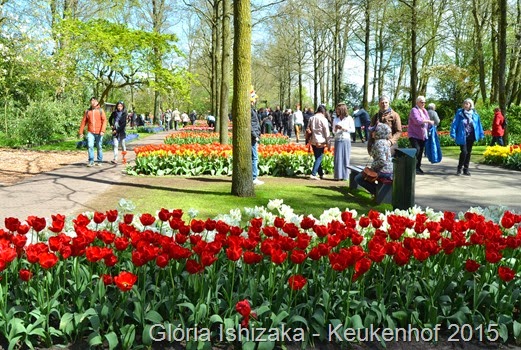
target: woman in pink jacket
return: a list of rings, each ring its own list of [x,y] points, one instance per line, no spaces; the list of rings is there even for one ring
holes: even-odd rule
[[[424,96],[418,96],[416,100],[416,106],[411,109],[408,121],[408,135],[411,147],[416,149],[416,174],[423,175],[424,173],[421,168],[421,164],[425,146],[425,143],[428,137],[428,127],[435,122],[430,120],[428,113],[425,107],[426,100]]]

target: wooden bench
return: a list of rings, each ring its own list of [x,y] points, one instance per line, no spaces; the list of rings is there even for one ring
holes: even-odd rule
[[[387,203],[392,204],[392,192],[393,184],[392,180],[384,179],[379,179],[377,184],[376,199],[377,204],[383,203]],[[350,165],[347,167],[350,171],[349,180],[349,188],[354,190],[358,188],[358,184],[355,180],[355,178],[358,174],[362,172],[365,166],[354,165]]]

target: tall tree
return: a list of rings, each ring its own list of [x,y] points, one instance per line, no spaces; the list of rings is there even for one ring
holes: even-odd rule
[[[251,112],[249,94],[249,90],[251,83],[251,32],[252,28],[250,6],[250,0],[235,0],[233,5],[234,11],[234,38],[233,61],[233,97],[232,102],[233,128],[233,163],[232,186],[231,193],[237,196],[246,197],[255,195],[252,179],[251,116]]]
[[[230,19],[231,15],[231,7],[230,0],[222,0],[222,8],[223,12],[222,19],[222,64],[221,73],[222,73],[220,94],[220,112],[219,114],[221,118],[219,119],[220,125],[220,144],[228,144],[228,125],[229,89],[231,55]]]

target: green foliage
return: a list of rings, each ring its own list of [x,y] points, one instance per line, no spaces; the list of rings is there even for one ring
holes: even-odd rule
[[[76,135],[84,112],[83,106],[72,100],[53,101],[43,97],[41,100],[30,101],[26,109],[22,110],[13,108],[8,110],[8,133],[0,137],[0,144],[11,147],[30,147],[42,145],[64,140],[68,138]],[[0,109],[0,120],[6,118],[3,114]]]

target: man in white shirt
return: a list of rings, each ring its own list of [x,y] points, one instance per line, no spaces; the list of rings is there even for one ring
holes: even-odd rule
[[[304,121],[303,114],[301,110],[300,111],[300,106],[301,105],[297,104],[296,109],[293,114],[293,120],[294,128],[296,136],[296,142],[299,143],[300,133],[303,127]]]

